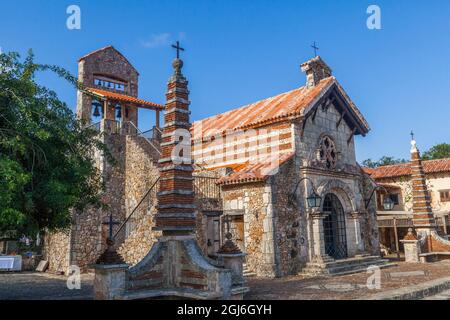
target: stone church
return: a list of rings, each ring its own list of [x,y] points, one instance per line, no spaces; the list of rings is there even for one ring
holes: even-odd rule
[[[188,139],[189,151],[182,151],[182,157],[190,156],[194,159],[193,188],[196,216],[196,238],[204,254],[213,260],[224,241],[225,228],[230,229],[235,242],[245,254],[245,269],[247,273],[262,276],[277,277],[301,273],[334,273],[364,270],[367,266],[386,263],[379,256],[379,245],[375,203],[366,200],[376,185],[356,162],[354,135],[367,135],[370,128],[360,111],[344,90],[321,57],[317,56],[301,65],[301,69],[306,75],[306,84],[287,92],[192,123],[187,133],[180,133],[180,140]],[[160,235],[155,226],[154,216],[158,207],[157,195],[161,181],[157,163],[163,161],[161,154],[166,145],[160,123],[161,116],[171,102],[169,88],[166,106],[139,99],[139,73],[126,58],[111,45],[82,57],[79,61],[79,80],[85,88],[78,91],[77,116],[91,128],[103,132],[102,140],[108,146],[116,162],[111,163],[100,153],[96,154],[97,165],[102,175],[106,188],[102,199],[109,209],[90,208],[80,212],[74,212],[71,228],[62,232],[48,233],[45,237],[44,256],[49,262],[49,271],[66,272],[70,265],[76,265],[86,272],[105,249],[105,241],[108,236],[108,219],[114,222],[117,251],[129,265],[134,265],[144,258]],[[151,110],[154,114],[153,129],[143,132],[138,128],[138,116],[141,109]],[[178,102],[188,104],[189,89],[183,89]]]

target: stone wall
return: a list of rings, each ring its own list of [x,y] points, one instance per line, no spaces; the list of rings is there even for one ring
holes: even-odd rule
[[[250,184],[223,187],[223,196],[224,210],[244,210],[244,231],[246,259],[246,265],[248,269],[254,272],[259,276],[266,276],[273,277],[278,275],[276,268],[274,248],[274,238],[273,213],[271,187],[265,183],[254,183]]]
[[[42,255],[43,255],[43,260],[47,260],[49,262],[48,271],[54,273],[63,273],[67,274],[70,264],[69,258],[70,238],[70,230],[66,230],[67,231],[48,232],[45,234],[44,239]]]
[[[140,202],[141,203],[135,211],[126,226],[127,239],[121,244],[118,251],[128,264],[134,265],[142,259],[150,250],[160,233],[152,230],[154,226],[153,216],[156,212],[157,198],[157,193],[160,182],[156,182],[159,176],[159,172],[156,161],[160,157],[155,152],[154,148],[149,144],[147,140],[141,137],[126,136],[126,156],[125,197],[126,216],[128,217]],[[152,188],[151,192],[141,201],[150,189]]]
[[[289,200],[299,176],[299,171],[294,158],[281,167],[279,173],[271,178],[273,201],[273,205],[276,234],[275,239],[279,276],[297,274],[308,261],[308,244],[307,215],[304,206]]]
[[[100,157],[101,168],[100,168],[105,186],[105,191],[103,196],[104,202],[108,205],[108,209],[95,208],[91,207],[82,212],[74,213],[74,220],[72,229],[71,244],[71,264],[79,266],[82,271],[88,271],[89,265],[93,263],[106,248],[106,239],[108,236],[108,226],[102,223],[107,221],[110,214],[112,214],[114,221],[123,222],[125,218],[125,206],[124,195],[125,187],[124,183],[125,177],[125,159],[126,137],[119,135],[104,135],[104,141],[115,160],[114,164],[110,163],[102,157]],[[118,237],[118,242],[123,241],[124,233],[122,232]]]

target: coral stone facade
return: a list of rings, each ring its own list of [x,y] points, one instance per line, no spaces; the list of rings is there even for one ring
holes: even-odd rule
[[[241,251],[246,253],[245,268],[259,276],[279,277],[312,270],[328,273],[330,262],[344,265],[348,258],[359,259],[365,264],[369,256],[376,264],[379,248],[376,209],[372,202],[366,209],[365,200],[376,185],[356,163],[354,135],[367,135],[369,127],[361,113],[332,74],[331,70],[319,56],[302,64],[301,68],[306,74],[306,85],[279,95],[199,121],[189,124],[187,81],[175,72],[181,69],[180,60],[174,62],[175,74],[167,86],[164,132],[147,137],[134,130],[125,130],[127,121],[137,123],[138,109],[144,106],[162,111],[155,103],[137,103],[137,72],[121,54],[110,46],[87,56],[80,61],[80,77],[87,83],[94,81],[99,73],[111,80],[105,84],[118,82],[119,93],[112,89],[108,95],[99,95],[98,87],[96,97],[106,97],[105,111],[112,101],[120,101],[122,114],[128,109],[127,118],[118,120],[113,116],[118,109],[107,111],[100,127],[114,142],[108,141],[120,160],[119,169],[110,169],[104,161],[100,161],[108,189],[107,195],[115,201],[108,212],[86,210],[75,220],[71,232],[85,235],[74,243],[88,242],[91,256],[86,256],[81,248],[69,244],[67,248],[72,256],[81,256],[67,263],[89,265],[105,249],[102,240],[103,223],[106,215],[112,212],[115,220],[123,222],[128,218],[125,228],[119,236],[118,251],[128,264],[137,266],[150,250],[161,233],[165,236],[195,233],[200,249],[212,260],[220,259],[220,249],[226,241],[227,220],[234,241]],[[181,163],[174,164],[171,158],[174,148],[182,144],[173,140],[173,129],[186,129],[178,137],[181,141],[190,130],[193,164],[184,162],[190,155],[182,152],[180,156]],[[88,122],[92,119],[92,97],[84,92],[79,92],[78,116]],[[316,206],[310,206],[307,199],[314,193],[321,199]],[[153,185],[159,177],[159,190]],[[107,64],[114,64],[106,70],[102,63]],[[114,98],[112,92],[123,96]],[[128,100],[131,106],[123,106]],[[155,169],[158,160],[160,170]]]

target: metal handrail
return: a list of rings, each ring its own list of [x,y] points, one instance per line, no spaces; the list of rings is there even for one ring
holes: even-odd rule
[[[160,155],[162,155],[161,151],[148,139],[143,136],[143,132],[132,122],[130,121],[125,122],[129,124],[130,124],[136,129],[137,133],[145,139],[158,153]]]
[[[126,219],[120,226],[112,238],[115,239],[116,237],[123,228],[127,223],[140,206],[146,198],[154,188],[156,186],[160,179],[160,177],[159,176],[149,189],[132,211],[131,213]]]
[[[85,127],[85,129],[88,129],[92,127],[96,127],[97,129],[97,126],[100,131],[101,121],[100,121],[95,123],[88,125],[90,126]]]

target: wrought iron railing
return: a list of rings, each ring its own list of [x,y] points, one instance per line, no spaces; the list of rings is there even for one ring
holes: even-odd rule
[[[140,136],[145,138],[145,139],[160,156],[162,154],[158,147],[156,146],[154,142],[151,142],[156,140],[155,137],[149,138],[148,139],[145,135],[133,122],[128,121],[122,123],[122,129],[121,134],[131,135],[135,135]]]
[[[138,222],[142,220],[143,216],[150,214],[150,210],[154,207],[156,203],[155,204],[156,195],[159,189],[159,183],[160,178],[158,177],[152,184],[151,186],[139,202],[134,208],[117,230],[113,237],[116,238],[119,233],[125,228],[126,228],[125,232],[126,238],[133,232],[138,224]]]
[[[87,127],[93,129],[104,132],[110,134],[118,134],[125,135],[140,136],[144,138],[159,155],[161,155],[161,151],[157,146],[161,136],[161,130],[156,127],[155,128],[145,132],[142,132],[133,122],[129,121],[120,122],[115,120],[108,119],[104,119],[100,122],[94,123]]]
[[[92,129],[98,131],[102,130],[101,129],[101,122],[96,122],[98,123],[94,123],[86,127],[86,129]]]
[[[218,181],[218,178],[216,177],[197,175],[194,175],[194,191],[196,195],[197,198],[222,198],[220,186],[215,183]]]

